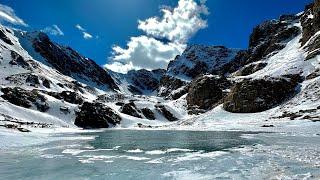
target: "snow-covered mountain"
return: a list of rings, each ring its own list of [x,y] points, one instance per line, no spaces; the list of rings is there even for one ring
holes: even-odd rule
[[[319,2],[307,6],[304,12],[294,15],[283,15],[277,20],[266,21],[254,29],[249,40],[249,48],[245,50],[232,49],[221,46],[191,45],[182,54],[169,63],[167,70],[143,70],[131,71],[126,74],[121,74],[105,70],[99,66],[92,60],[84,57],[70,47],[65,47],[51,41],[47,35],[41,32],[25,32],[0,25],[0,126],[16,129],[25,130],[34,127],[71,127],[94,128],[121,127],[189,127],[206,128],[223,123],[230,119],[245,116],[254,116],[257,120],[252,118],[236,121],[232,123],[256,123],[259,127],[268,121],[276,122],[290,119],[318,121],[320,117],[320,76],[320,24]]]
[[[235,49],[229,49],[223,46],[217,46],[195,45],[191,45],[184,51],[182,55],[176,57],[175,60],[171,61],[168,66],[167,73],[172,76],[188,80],[193,79],[199,75],[208,73],[212,73],[233,60],[237,54],[239,50]]]

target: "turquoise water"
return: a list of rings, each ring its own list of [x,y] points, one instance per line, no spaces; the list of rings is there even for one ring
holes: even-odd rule
[[[255,133],[235,132],[206,132],[184,131],[140,131],[118,130],[111,130],[103,132],[72,134],[61,134],[51,138],[55,140],[53,140],[41,145],[6,149],[0,150],[0,179],[122,179],[219,179],[263,179],[262,173],[266,173],[266,179],[268,179],[268,173],[275,175],[277,173],[272,168],[285,170],[283,175],[287,177],[293,177],[298,174],[302,177],[308,176],[318,170],[316,167],[305,167],[297,162],[279,158],[272,153],[272,149],[268,152],[254,147],[267,146],[271,138],[266,138],[265,142],[258,138],[251,138],[260,135]],[[285,169],[286,166],[297,167],[294,169]],[[273,160],[275,165],[271,164]]]

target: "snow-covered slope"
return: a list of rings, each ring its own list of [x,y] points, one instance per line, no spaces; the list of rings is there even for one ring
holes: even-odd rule
[[[121,74],[107,71],[97,65],[94,61],[84,57],[69,47],[59,45],[51,41],[48,36],[40,32],[23,32],[0,25],[0,126],[10,128],[27,127],[76,127],[75,124],[85,128],[107,127],[130,128],[134,127],[151,128],[177,128],[214,129],[229,126],[239,130],[242,125],[249,127],[272,127],[291,120],[301,120],[320,121],[320,96],[319,92],[320,84],[320,28],[317,23],[320,19],[319,10],[319,5],[309,5],[304,12],[297,15],[282,15],[279,20],[266,21],[254,29],[249,41],[249,48],[245,50],[230,49],[222,46],[193,45],[188,47],[185,52],[169,63],[167,70],[145,70],[131,71],[126,74]]]

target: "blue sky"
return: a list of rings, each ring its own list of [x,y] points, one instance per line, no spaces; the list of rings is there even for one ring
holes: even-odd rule
[[[114,44],[120,48],[118,52],[124,53],[116,61],[120,62],[120,69],[130,63],[132,64],[126,68],[129,69],[136,68],[145,68],[150,69],[159,67],[164,67],[167,62],[164,58],[170,58],[176,53],[182,52],[185,44],[192,43],[214,45],[223,45],[234,48],[247,48],[249,36],[254,26],[266,20],[277,18],[282,14],[288,14],[297,13],[303,10],[305,5],[313,0],[266,0],[262,1],[254,0],[207,0],[206,4],[201,4],[199,0],[179,0],[190,3],[188,6],[179,6],[182,7],[190,7],[191,14],[197,13],[194,24],[188,22],[184,22],[183,27],[187,26],[187,34],[178,32],[183,38],[175,36],[171,37],[167,32],[161,32],[157,31],[151,27],[147,27],[138,29],[138,20],[145,20],[152,17],[156,17],[161,20],[164,14],[159,10],[165,6],[173,7],[169,10],[172,11],[178,7],[178,0],[40,0],[1,0],[0,4],[8,6],[12,8],[17,16],[23,20],[29,27],[20,26],[20,28],[28,30],[44,30],[49,33],[51,38],[55,41],[62,44],[70,46],[78,51],[82,54],[93,59],[100,65],[112,64],[112,60],[107,57],[114,57],[112,55]],[[138,50],[139,47],[133,50],[141,53],[128,52],[127,44],[132,42],[131,46],[134,46],[134,42],[139,42],[143,49]],[[154,48],[163,49],[166,53],[154,52],[145,48]],[[152,56],[148,58],[143,57],[144,53]],[[210,14],[206,13],[202,7],[206,7]],[[183,31],[183,29],[174,29],[174,31]],[[174,43],[167,46],[167,41]],[[131,37],[139,37],[133,41]],[[194,7],[191,3],[198,3]],[[150,46],[143,45],[150,43]],[[154,57],[158,60],[150,59]],[[170,9],[166,7],[163,9]],[[200,24],[203,22],[207,24]],[[199,9],[193,9],[195,7]]]

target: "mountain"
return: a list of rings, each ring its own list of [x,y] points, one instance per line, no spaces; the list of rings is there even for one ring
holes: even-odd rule
[[[242,115],[253,116],[252,122],[262,125],[268,120],[306,120],[317,121],[320,117],[320,76],[320,30],[320,4],[316,2],[307,6],[304,11],[296,15],[283,15],[277,20],[266,21],[254,28],[249,38],[249,48],[244,50],[228,48],[223,46],[189,45],[183,53],[170,62],[166,70],[135,70],[122,74],[103,69],[92,60],[81,55],[70,47],[63,46],[51,41],[47,35],[41,32],[25,32],[0,25],[0,126],[25,131],[34,128],[65,127],[82,128],[135,127],[148,128],[196,126],[198,128],[205,128],[216,122],[222,122]]]
[[[202,74],[208,73],[212,73],[220,68],[224,65],[232,61],[240,50],[234,49],[229,49],[223,46],[216,46],[196,45],[192,45],[188,46],[181,56],[179,54],[174,60],[169,63],[167,71],[168,74],[174,77],[179,77],[179,78],[188,80],[193,79]]]

